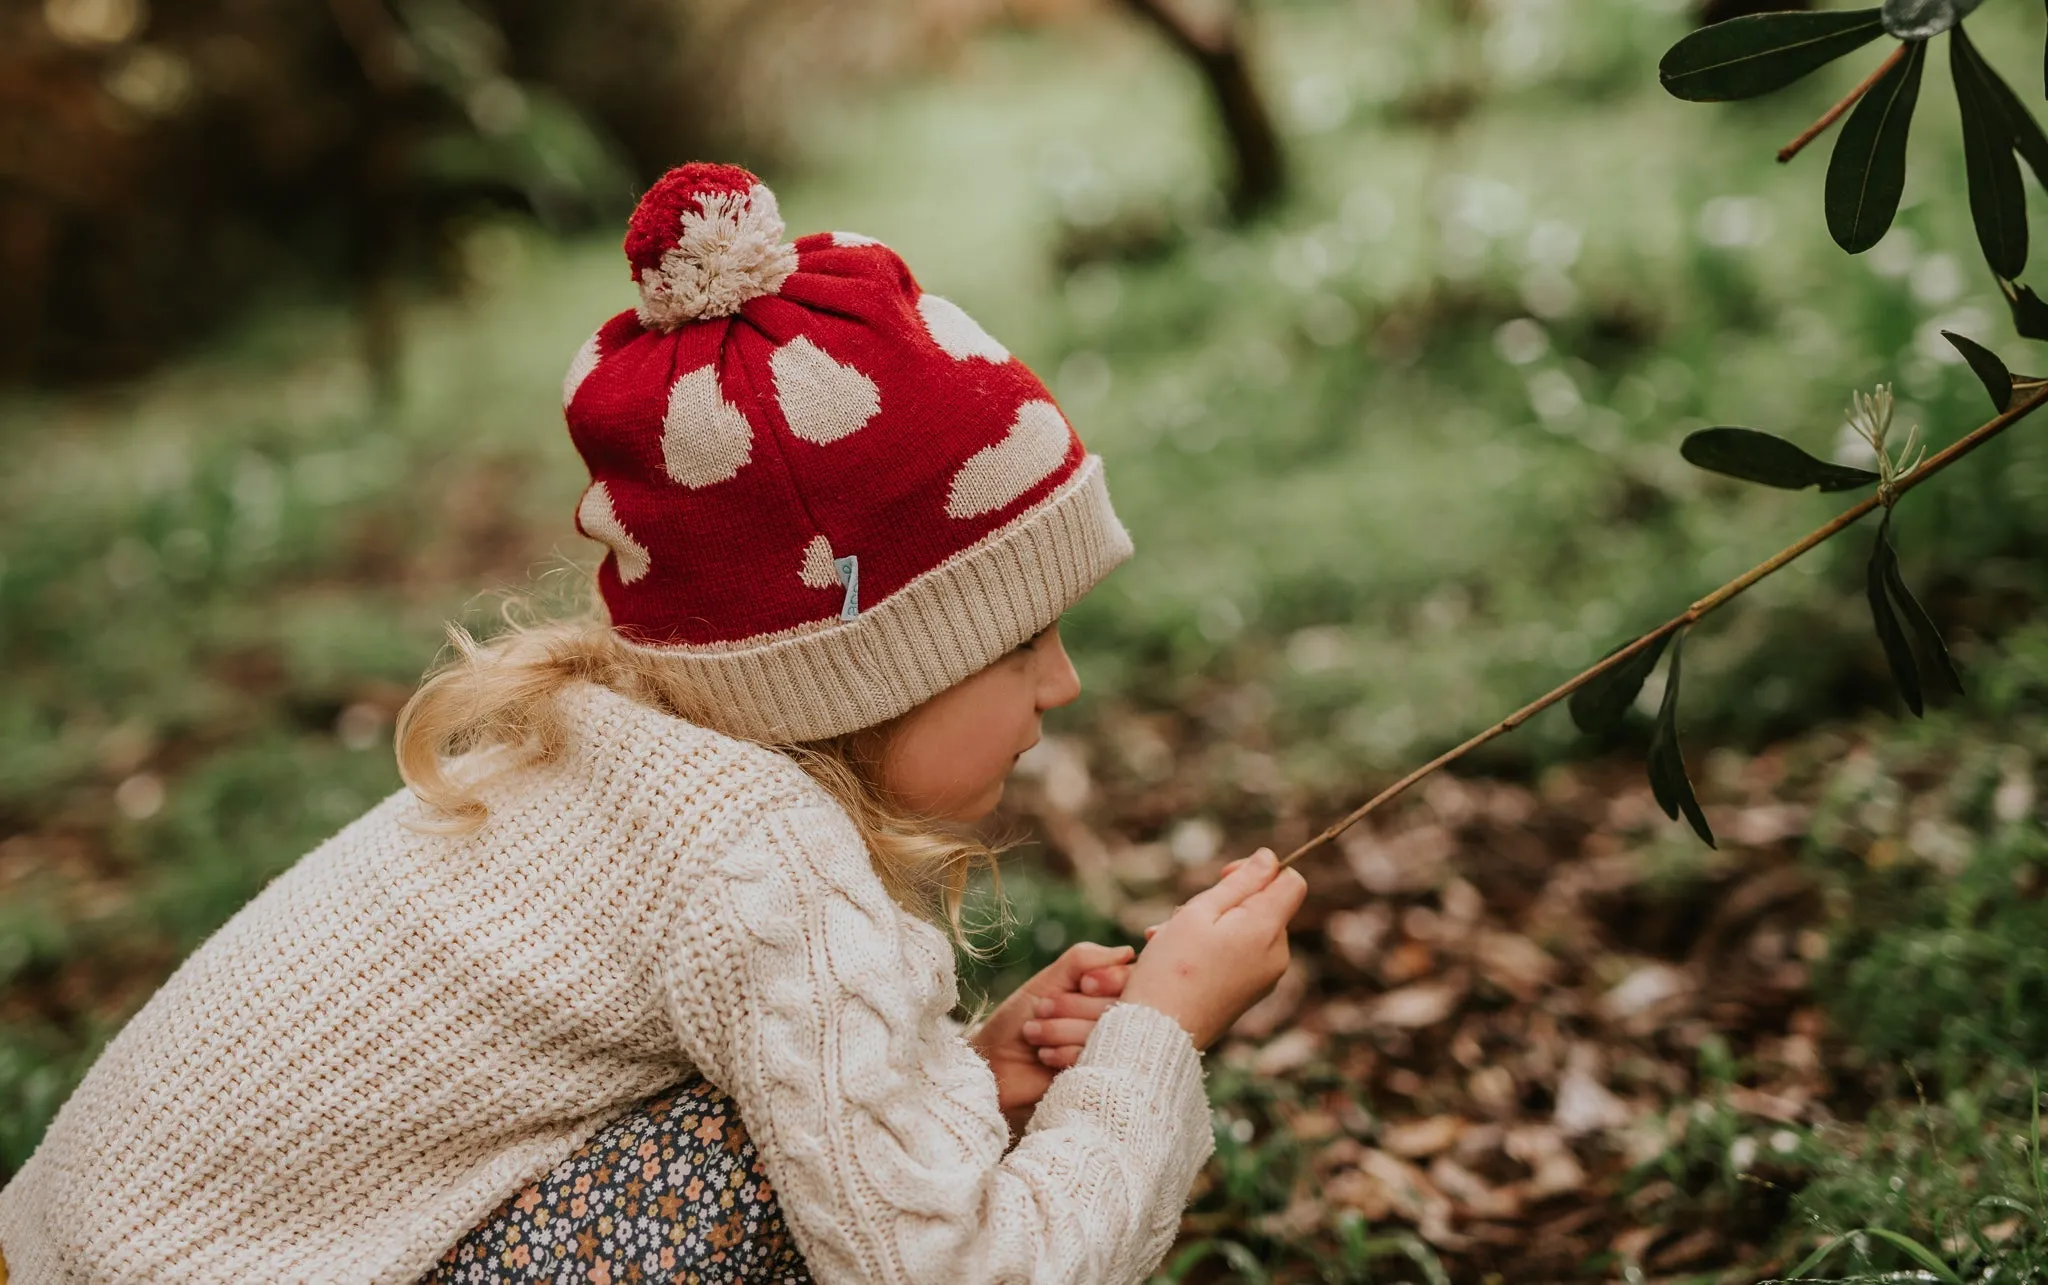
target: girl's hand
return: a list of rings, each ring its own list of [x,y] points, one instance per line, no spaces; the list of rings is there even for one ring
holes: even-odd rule
[[[1290,962],[1286,926],[1306,895],[1306,880],[1294,869],[1279,871],[1274,853],[1264,849],[1231,867],[1215,886],[1187,901],[1174,915],[1149,933],[1147,945],[1130,972],[1123,991],[1124,1001],[1147,1004],[1174,1018],[1188,1031],[1198,1050],[1214,1042],[1248,1008],[1275,985]]]
[[[993,1011],[971,1041],[995,1072],[1001,1109],[1010,1117],[1014,1134],[1061,1069],[1073,1065],[1096,1021],[1123,992],[1134,953],[1131,948],[1078,943],[1018,989]]]

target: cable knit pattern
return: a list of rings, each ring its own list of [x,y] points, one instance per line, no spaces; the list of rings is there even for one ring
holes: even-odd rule
[[[193,955],[110,1044],[0,1200],[0,1242],[15,1282],[414,1281],[500,1201],[554,1167],[610,1117],[698,1069],[736,1101],[797,1241],[819,1282],[1137,1282],[1159,1263],[1211,1140],[1198,1055],[1174,1021],[1139,1005],[1113,1007],[1009,1154],[991,1071],[949,1024],[957,983],[944,935],[903,912],[883,891],[849,819],[790,759],[662,715],[597,687],[580,684],[564,696],[576,735],[556,760],[500,775],[485,790],[493,818],[480,834],[456,839],[408,829],[419,805],[401,791],[281,875]]]

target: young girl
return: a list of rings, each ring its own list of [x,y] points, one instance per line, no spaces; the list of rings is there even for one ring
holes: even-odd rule
[[[1047,711],[1078,694],[1056,619],[1131,551],[1101,477],[1039,381],[954,304],[921,291],[900,258],[869,238],[832,232],[785,244],[773,196],[743,169],[694,164],[671,172],[639,204],[625,241],[641,304],[606,323],[574,358],[563,389],[569,431],[591,474],[576,523],[609,549],[597,575],[607,620],[527,626],[460,654],[421,688],[399,720],[400,791],[296,864],[204,944],[112,1041],[0,1201],[0,1242],[18,1285],[57,1281],[721,1280],[1134,1282],[1157,1266],[1212,1141],[1198,1053],[1280,976],[1303,881],[1262,852],[1182,907],[1140,953],[1079,945],[966,1034],[955,1026],[954,932],[967,865],[986,851],[942,824],[986,816]]]

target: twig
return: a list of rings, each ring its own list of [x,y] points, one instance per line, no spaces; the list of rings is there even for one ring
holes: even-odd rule
[[[1647,633],[1482,732],[1408,773],[1293,851],[1279,863],[1283,868],[1325,843],[1418,782],[1567,697],[1594,678],[1621,665],[1657,641],[1691,625],[1768,576],[1860,520],[1884,502],[1875,493],[1794,544],[1697,601],[1684,612]],[[1937,454],[1894,484],[1891,499],[1897,498],[2048,402],[2048,382],[2018,385],[2028,389],[2027,395],[2014,401],[2008,409]]]
[[[1777,160],[1781,163],[1788,162],[1838,119],[1863,96],[1904,57],[1910,46],[1902,42],[1868,76],[1803,132],[1777,152]]]

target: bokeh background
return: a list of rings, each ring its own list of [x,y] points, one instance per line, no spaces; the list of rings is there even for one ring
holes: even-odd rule
[[[793,232],[846,228],[884,239],[1044,376],[1107,469],[1140,554],[1066,620],[1087,693],[1024,765],[1005,818],[1021,842],[978,904],[987,958],[964,965],[975,989],[996,993],[1074,939],[1125,939],[1254,845],[1291,846],[1404,769],[1489,723],[1826,519],[1838,500],[1749,488],[1690,469],[1676,443],[1707,423],[1755,424],[1848,460],[1847,396],[1883,382],[1937,446],[1988,418],[1982,390],[1938,334],[1957,329],[2034,368],[1972,246],[1945,60],[1931,58],[1904,209],[1884,242],[1853,259],[1829,242],[1819,208],[1825,144],[1784,168],[1772,153],[1876,62],[1859,55],[1755,104],[1683,105],[1657,87],[1658,55],[1709,13],[1677,0],[386,0],[6,0],[0,16],[0,1160],[16,1169],[98,1050],[187,953],[284,867],[396,786],[391,720],[455,619],[487,631],[508,589],[567,601],[596,556],[570,522],[585,477],[560,422],[559,376],[589,330],[635,298],[617,240],[637,192],[684,159],[743,162],[775,186]],[[1313,857],[1294,971],[1210,1058],[1218,1144],[1166,1273],[1180,1280],[1762,1280],[1845,1229],[1886,1227],[1957,1270],[2039,1263],[2044,1236],[2035,1070],[2048,1052],[2048,838],[2040,795],[2048,743],[2048,426],[2025,423],[1900,506],[1897,543],[1963,668],[1969,693],[1914,722],[1897,706],[1863,603],[1864,530],[1821,548],[1694,631],[1680,726],[1718,850],[1664,820],[1641,773],[1648,719],[1596,743],[1551,710]],[[2040,11],[1996,0],[1970,28],[2026,100],[2039,102]],[[1917,1265],[1898,1243],[1864,1235],[1828,1261],[1835,1274]]]

